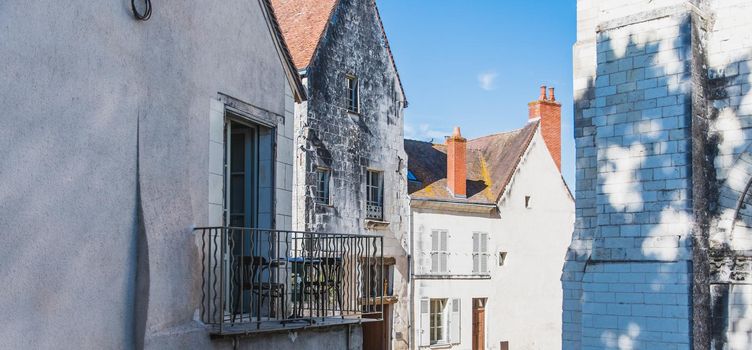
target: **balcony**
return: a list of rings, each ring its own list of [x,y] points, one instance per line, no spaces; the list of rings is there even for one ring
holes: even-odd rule
[[[378,280],[373,274],[384,272],[383,241],[381,236],[370,235],[319,233],[227,227],[196,228],[200,241],[202,268],[202,283],[200,316],[213,336],[244,334],[380,320],[384,296],[375,296],[372,291],[381,289],[371,285]]]

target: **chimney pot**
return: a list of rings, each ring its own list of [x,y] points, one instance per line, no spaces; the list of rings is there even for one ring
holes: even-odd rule
[[[555,98],[554,91],[554,87],[550,87],[549,90],[549,97],[550,101],[556,101]]]
[[[459,126],[455,126],[453,132],[452,137],[455,138],[459,138],[463,137],[461,135],[460,128]]]
[[[546,86],[544,85],[543,84],[540,88],[540,93],[539,100],[541,100],[542,101],[547,99],[546,92]]]

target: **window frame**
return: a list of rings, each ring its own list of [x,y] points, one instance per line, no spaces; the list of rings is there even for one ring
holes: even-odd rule
[[[331,205],[331,182],[332,172],[330,168],[324,167],[316,167],[315,174],[316,172],[316,178],[314,198],[314,203],[322,205]],[[322,174],[325,174],[325,183],[322,187]]]
[[[384,220],[384,198],[385,186],[384,171],[372,169],[366,169],[366,176],[365,186],[366,192],[366,215],[367,219],[378,220]],[[379,209],[380,215],[371,215],[371,207],[378,207]],[[378,175],[378,182],[375,186],[373,183],[373,175]],[[377,192],[375,201],[372,197],[374,189]]]
[[[431,298],[429,301],[429,341],[430,345],[447,344],[449,343],[448,334],[448,317],[447,313],[448,309],[448,298]]]
[[[346,110],[350,113],[356,114],[360,114],[360,101],[359,80],[357,76],[353,74],[346,74],[345,97],[345,106]]]

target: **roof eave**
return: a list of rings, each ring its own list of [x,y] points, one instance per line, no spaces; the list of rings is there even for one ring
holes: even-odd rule
[[[307,95],[300,76],[296,67],[293,61],[292,56],[286,43],[271,3],[270,0],[258,0],[267,23],[270,33],[274,39],[274,43],[283,65],[286,76],[296,102],[299,103],[307,100]]]

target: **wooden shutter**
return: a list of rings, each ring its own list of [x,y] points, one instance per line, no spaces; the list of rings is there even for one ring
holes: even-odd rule
[[[479,253],[480,257],[480,271],[484,273],[488,272],[488,234],[483,232],[480,236],[480,249]]]
[[[447,262],[448,257],[447,246],[447,232],[445,231],[441,231],[440,238],[440,271],[442,272],[446,272],[448,271]]]
[[[479,250],[479,234],[477,233],[473,233],[472,240],[473,238],[473,256],[472,254],[473,260],[473,273],[477,273],[480,272],[479,267],[480,269]]]
[[[420,346],[430,346],[430,299],[426,298],[421,298],[420,305],[420,327],[417,331]]]
[[[439,256],[438,252],[439,248],[439,241],[440,235],[438,231],[432,231],[431,236],[431,253],[430,251],[431,259],[431,272],[436,273],[434,272],[439,272]]]
[[[450,343],[455,344],[459,344],[461,339],[461,306],[459,297],[454,299],[451,299],[451,303],[449,311],[450,318],[449,321],[449,339]]]

